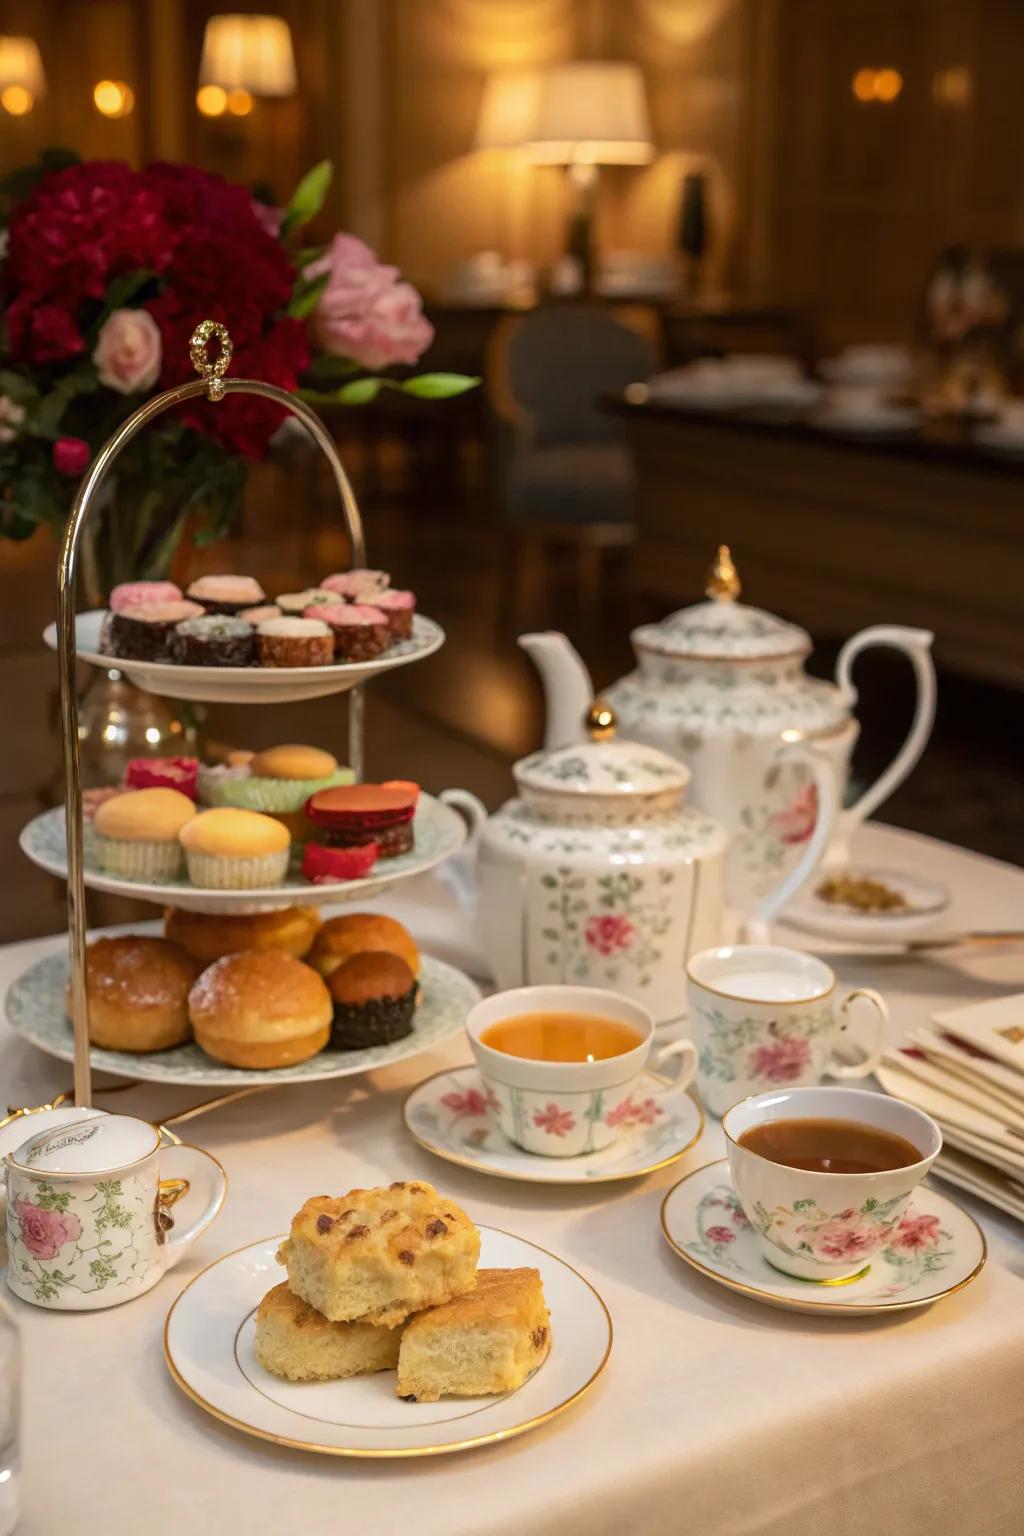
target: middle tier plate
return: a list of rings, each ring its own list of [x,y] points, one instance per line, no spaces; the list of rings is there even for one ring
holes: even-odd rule
[[[312,885],[299,874],[294,858],[289,874],[281,884],[252,890],[207,890],[190,884],[184,873],[173,880],[159,883],[131,880],[101,870],[95,836],[91,823],[85,824],[85,883],[88,888],[169,906],[215,914],[260,912],[287,906],[362,901],[402,880],[423,873],[456,853],[466,839],[466,827],[461,815],[432,796],[421,793],[413,824],[415,841],[412,851],[379,862],[369,876],[354,880]],[[64,808],[60,806],[33,819],[22,830],[19,841],[23,852],[34,864],[61,878],[67,879],[66,833]]]

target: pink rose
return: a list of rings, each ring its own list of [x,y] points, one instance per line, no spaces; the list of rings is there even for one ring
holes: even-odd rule
[[[934,1214],[912,1214],[908,1212],[900,1222],[895,1232],[890,1239],[890,1245],[897,1249],[917,1250],[936,1246],[940,1236],[940,1218]]]
[[[398,363],[414,364],[433,339],[433,326],[424,318],[419,293],[408,283],[399,281],[398,268],[378,262],[371,249],[353,235],[337,234],[326,254],[303,270],[307,280],[330,274],[313,316],[312,327],[315,341],[326,352],[351,358],[365,368],[376,370]]]
[[[91,451],[87,442],[79,437],[61,437],[54,443],[52,454],[54,466],[59,474],[71,477],[81,476],[90,462]]]
[[[727,1244],[733,1242],[735,1234],[730,1229],[720,1225],[717,1225],[706,1228],[706,1235],[713,1243],[720,1244]]]
[[[873,1221],[849,1209],[816,1226],[799,1226],[797,1231],[807,1237],[815,1258],[828,1261],[855,1260],[869,1255],[884,1237],[890,1224]]]
[[[618,952],[629,950],[634,940],[637,931],[631,921],[624,914],[594,914],[587,920],[584,931],[584,935],[587,946],[608,958]]]
[[[20,1198],[15,1203],[14,1208],[21,1227],[21,1238],[29,1252],[37,1259],[54,1259],[65,1244],[78,1238],[82,1230],[79,1218],[72,1213],[63,1213],[54,1209],[44,1209]]]
[[[162,353],[160,330],[152,315],[144,309],[119,309],[112,313],[102,327],[93,356],[100,382],[119,393],[126,394],[148,390],[156,383],[160,373]]]
[[[283,210],[279,207],[254,199],[252,205],[252,212],[263,231],[274,239],[280,238]]]
[[[792,801],[788,806],[771,817],[771,823],[780,841],[788,845],[798,844],[807,841],[814,831],[818,814],[818,796],[816,783],[812,782],[797,792]]]
[[[756,1046],[750,1051],[747,1062],[747,1071],[753,1078],[763,1078],[772,1083],[795,1083],[810,1063],[811,1057],[811,1045],[807,1038],[800,1036],[787,1036]]]

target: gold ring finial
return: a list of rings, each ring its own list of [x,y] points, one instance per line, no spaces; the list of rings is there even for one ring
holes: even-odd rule
[[[735,601],[741,594],[741,584],[728,546],[723,544],[719,546],[715,559],[707,573],[705,593],[708,598],[720,601]]]
[[[194,371],[206,380],[208,401],[217,401],[223,398],[225,391],[223,376],[227,370],[233,354],[233,345],[227,328],[219,322],[206,319],[197,326],[190,340],[190,356]],[[209,350],[210,340],[217,340],[218,350],[215,357],[211,358]]]
[[[606,700],[599,698],[594,700],[585,715],[584,726],[591,740],[598,742],[611,740],[615,736],[618,722],[614,709]]]

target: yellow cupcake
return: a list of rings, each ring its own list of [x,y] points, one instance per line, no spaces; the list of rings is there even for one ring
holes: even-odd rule
[[[131,879],[153,882],[173,879],[180,871],[182,854],[178,836],[185,825],[196,818],[196,804],[185,795],[168,787],[126,791],[102,803],[97,809],[93,824],[101,866],[105,871]]]
[[[216,808],[199,813],[181,829],[180,842],[185,851],[189,877],[193,885],[209,889],[249,889],[280,884],[287,872],[291,838],[286,828],[272,817],[256,812],[233,808]]]

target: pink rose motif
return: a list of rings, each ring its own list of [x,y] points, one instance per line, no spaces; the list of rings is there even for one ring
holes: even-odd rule
[[[327,253],[304,269],[307,280],[330,274],[313,315],[312,328],[315,341],[326,352],[351,358],[364,367],[375,371],[397,363],[414,364],[433,340],[433,327],[423,314],[420,296],[410,284],[400,281],[397,267],[379,263],[371,249],[354,235],[336,234]]]
[[[779,840],[784,844],[791,845],[803,843],[812,836],[818,816],[818,798],[817,785],[812,782],[798,792],[788,806],[771,817],[771,824]]]
[[[119,309],[112,313],[102,327],[93,355],[100,382],[122,395],[145,391],[154,386],[159,376],[162,357],[161,333],[152,315],[144,309]]]
[[[649,1097],[640,1103],[635,1103],[631,1097],[627,1097],[605,1116],[605,1123],[611,1127],[638,1125],[650,1126],[656,1123],[663,1111],[653,1098]]]
[[[809,1040],[802,1036],[786,1036],[755,1047],[748,1055],[747,1070],[752,1077],[762,1078],[773,1083],[793,1083],[799,1078],[810,1062],[811,1048]]]
[[[627,917],[621,914],[595,914],[588,919],[584,931],[585,941],[589,947],[607,958],[627,950],[633,945],[637,930]]]
[[[937,1245],[940,1235],[939,1216],[932,1214],[915,1215],[907,1212],[890,1238],[890,1247],[912,1251],[931,1248]]]
[[[737,1205],[733,1207],[731,1219],[734,1225],[741,1229],[749,1228],[751,1224],[742,1208]]]
[[[52,453],[53,464],[59,474],[70,477],[78,477],[84,472],[89,463],[91,456],[89,445],[85,440],[77,437],[61,437],[54,443]]]
[[[849,1208],[817,1226],[801,1226],[797,1230],[808,1239],[814,1256],[819,1259],[835,1261],[853,1260],[870,1254],[884,1235],[886,1228],[884,1223],[871,1222]]]
[[[464,1095],[454,1092],[442,1096],[441,1103],[457,1115],[464,1114],[473,1116],[484,1115],[489,1108],[498,1109],[498,1102],[492,1090],[488,1089],[483,1093],[471,1087]]]
[[[713,1243],[720,1244],[727,1244],[734,1241],[735,1235],[729,1228],[720,1225],[716,1225],[706,1228],[706,1235]]]
[[[536,1111],[533,1116],[533,1124],[538,1128],[558,1137],[562,1138],[575,1127],[575,1117],[570,1111],[564,1110],[554,1103],[549,1103],[544,1110]]]
[[[82,1230],[79,1218],[72,1213],[63,1213],[54,1209],[44,1209],[20,1198],[15,1202],[14,1207],[21,1229],[21,1238],[29,1252],[37,1259],[54,1259],[64,1245],[79,1238]]]
[[[253,199],[252,206],[252,211],[258,223],[265,233],[275,239],[280,238],[280,234],[283,215],[283,209],[274,205],[262,202],[258,199]]]

